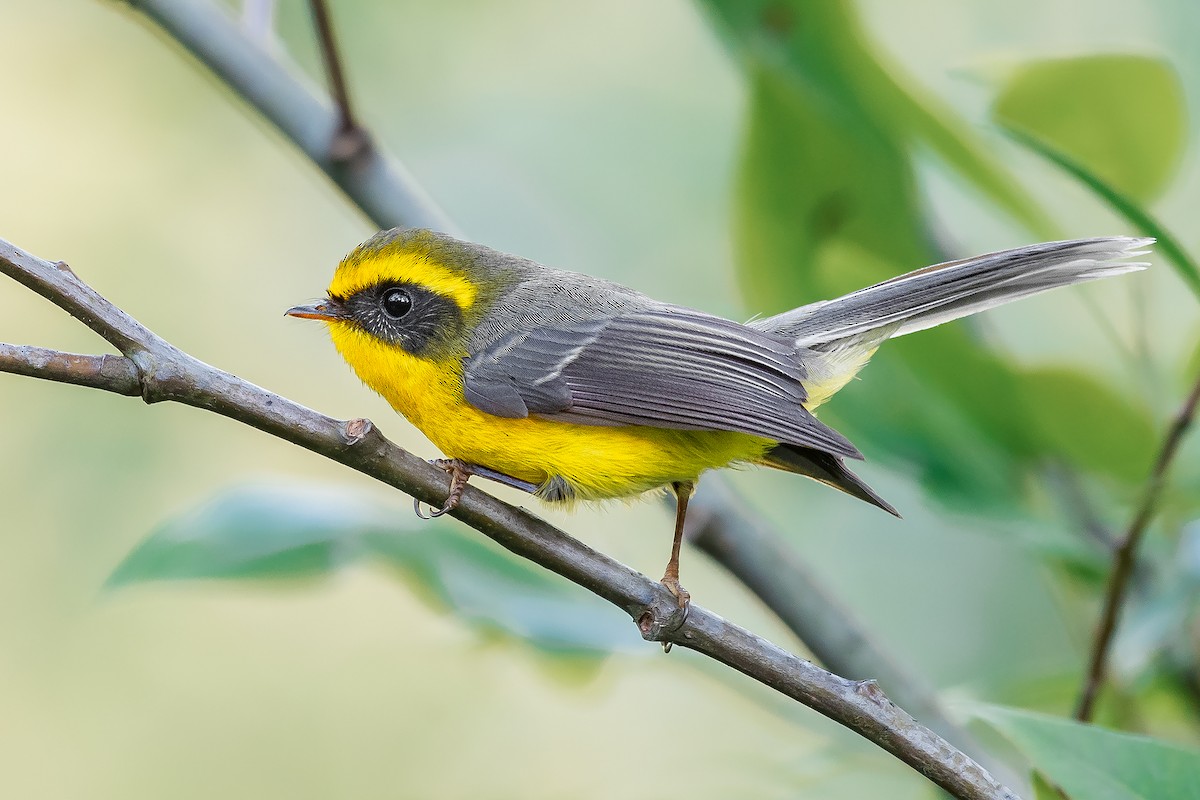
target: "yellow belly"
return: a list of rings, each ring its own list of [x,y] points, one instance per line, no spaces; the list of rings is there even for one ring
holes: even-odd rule
[[[569,485],[579,499],[593,500],[634,496],[676,481],[695,480],[704,470],[758,460],[773,443],[758,437],[732,432],[671,430],[639,426],[587,426],[534,417],[515,419],[492,416],[469,405],[463,397],[460,361],[454,359],[450,368],[389,348],[377,348],[370,358],[361,359],[361,350],[351,347],[356,358],[347,359],[362,380],[421,430],[443,453],[541,486],[559,477]],[[340,337],[335,330],[333,340],[345,357],[347,345],[365,345],[352,332]]]
[[[641,427],[612,427],[579,425],[540,419],[507,419],[490,417],[464,404],[447,412],[432,414],[420,428],[448,456],[459,458],[544,486],[557,476],[568,484],[577,498],[591,500],[635,496],[676,481],[695,481],[704,470],[761,457],[770,443],[746,435],[723,432],[678,431]]]

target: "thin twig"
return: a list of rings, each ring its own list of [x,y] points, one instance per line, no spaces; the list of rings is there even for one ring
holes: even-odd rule
[[[1164,487],[1166,475],[1177,453],[1185,434],[1193,421],[1200,398],[1200,376],[1199,376],[1164,437],[1162,446],[1145,485],[1137,510],[1115,551],[1113,567],[1108,580],[1100,621],[1094,636],[1085,679],[1074,715],[1079,721],[1088,721],[1092,718],[1098,693],[1104,682],[1107,668],[1108,653],[1120,614],[1130,577],[1133,573],[1137,549],[1157,510],[1158,500]]]
[[[331,157],[336,161],[347,161],[354,158],[371,145],[366,131],[357,124],[351,105],[342,65],[333,30],[331,16],[324,0],[310,0],[310,7],[329,84],[331,96],[338,114],[338,126],[330,147]]]
[[[693,604],[684,614],[667,588],[587,546],[527,512],[469,486],[453,515],[513,552],[571,580],[630,613],[646,640],[670,643],[702,653],[802,703],[871,740],[962,800],[1016,797],[982,767],[892,703],[874,681],[855,681],[838,677]],[[339,422],[198,361],[149,331],[81,281],[66,265],[47,263],[0,239],[0,270],[82,321],[116,347],[137,369],[141,396],[148,402],[173,401],[212,411],[254,427],[346,465],[432,505],[440,505],[448,490],[446,473],[390,443],[367,419]],[[42,373],[26,365],[12,371],[60,380],[65,371],[55,368]]]
[[[337,111],[296,78],[297,74],[247,36],[222,8],[207,0],[127,0],[128,4],[145,15],[178,42],[291,141],[343,191],[379,228],[400,226],[424,227],[453,234],[458,230],[397,160],[372,146],[349,162],[336,161],[330,151],[330,143],[338,128]]]
[[[98,355],[83,355],[63,352],[37,347],[0,343],[0,371],[100,389],[127,396],[137,396],[142,394],[137,367],[127,358],[110,354]]]
[[[336,180],[350,202],[354,203],[379,227],[426,227],[453,233],[457,227],[427,197],[410,175],[375,147],[380,156],[371,162],[357,161],[353,171],[340,171],[331,167],[327,151],[312,137],[309,117],[315,107],[318,114],[329,114],[308,90],[298,85],[287,67],[263,52],[250,40],[228,32],[221,9],[202,0],[185,4],[175,0],[134,0],[130,2],[202,62]],[[933,692],[920,683],[905,683],[902,671],[894,669],[877,646],[854,647],[839,655],[837,639],[808,641],[814,630],[798,622],[806,616],[795,611],[809,606],[801,599],[811,592],[815,599],[821,592],[801,574],[781,572],[774,581],[791,589],[797,597],[787,601],[799,604],[789,613],[784,612],[782,603],[767,602],[827,666],[837,664],[849,674],[884,676],[888,691],[904,698],[901,704],[924,710],[939,708]],[[712,556],[741,578],[724,552],[745,552],[758,545],[743,538],[743,526],[729,523],[722,538],[730,545]],[[829,630],[860,630],[839,604],[820,599],[812,600],[825,608],[820,617]],[[933,727],[961,746],[972,740],[965,729],[950,722],[939,711],[929,719]],[[769,581],[749,588],[762,596],[770,596]],[[800,556],[794,553],[782,563],[804,569]]]

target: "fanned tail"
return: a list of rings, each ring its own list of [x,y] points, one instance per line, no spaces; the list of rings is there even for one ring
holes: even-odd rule
[[[1036,244],[923,268],[829,301],[811,304],[768,318],[752,321],[750,327],[789,338],[802,350],[802,358],[810,374],[808,408],[814,408],[846,384],[886,339],[915,332],[1051,289],[1144,269],[1149,263],[1131,260],[1146,253],[1153,238],[1109,237]]]

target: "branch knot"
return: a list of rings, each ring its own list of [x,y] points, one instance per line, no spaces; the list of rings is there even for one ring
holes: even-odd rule
[[[374,425],[369,419],[363,418],[355,418],[339,424],[339,431],[343,440],[346,445],[351,446],[357,445],[372,433],[377,431]]]
[[[641,613],[635,617],[639,631],[645,640],[669,643],[674,640],[687,622],[689,606],[680,607],[677,600],[664,589],[662,593],[656,593],[653,599],[641,609]]]
[[[868,679],[859,681],[854,684],[855,693],[869,700],[879,706],[883,706],[891,703],[875,679]]]
[[[135,365],[137,378],[141,391],[141,397],[146,404],[152,404],[158,401],[155,390],[156,386],[155,372],[156,362],[149,354],[143,351],[138,351],[125,356]]]

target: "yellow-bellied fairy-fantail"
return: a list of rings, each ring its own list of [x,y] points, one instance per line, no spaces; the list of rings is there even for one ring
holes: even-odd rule
[[[678,553],[688,498],[703,471],[745,462],[804,474],[896,514],[893,508],[843,465],[843,457],[863,458],[852,442],[814,417],[812,411],[846,384],[886,339],[927,328],[1037,292],[1145,267],[1133,261],[1153,239],[1105,238],[1038,244],[921,269],[848,295],[742,324],[654,299],[617,284],[557,269],[427,230],[397,229],[378,233],[348,255],[339,266],[323,302],[289,309],[288,315],[324,320],[340,353],[361,378],[451,457],[438,463],[453,475],[450,495],[440,514],[455,507],[471,474],[497,479],[555,502],[629,497],[670,485],[677,498],[675,541],[664,581],[684,606],[688,596],[678,582]]]

